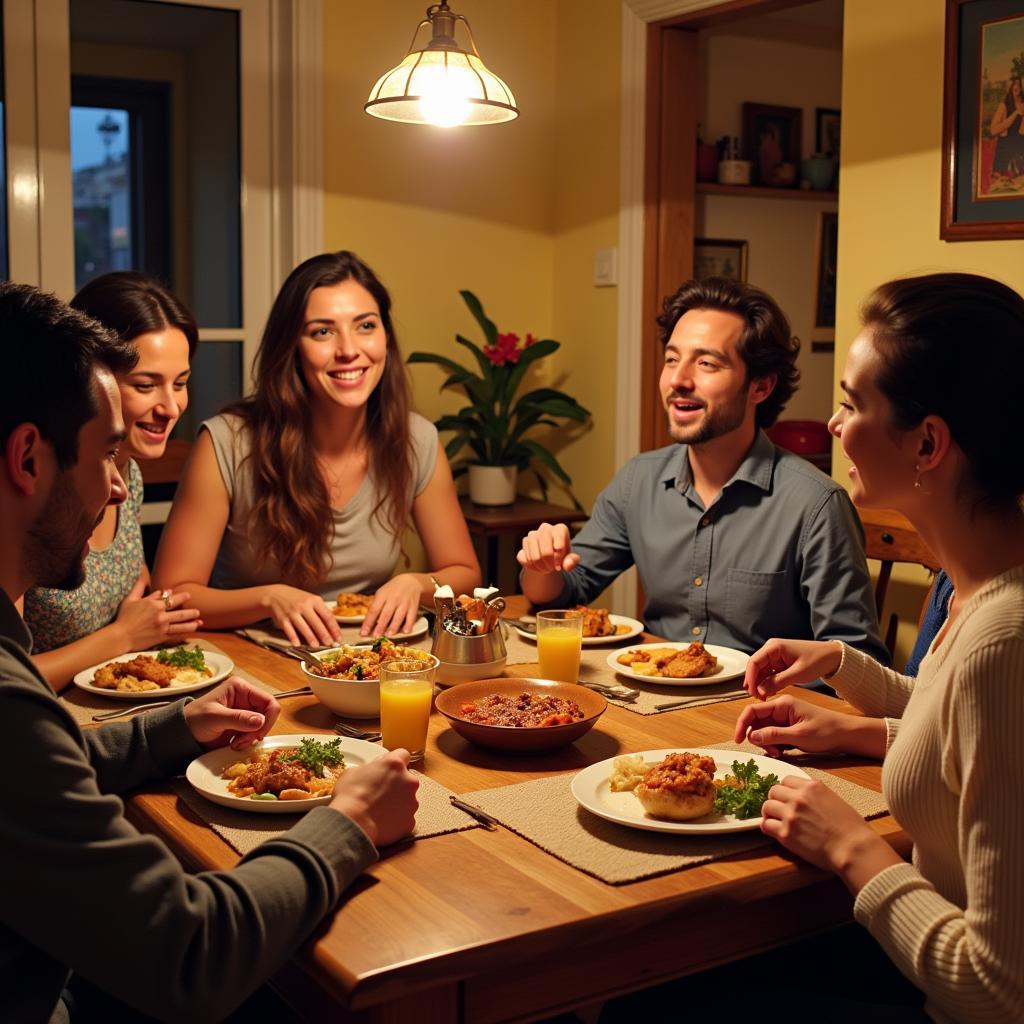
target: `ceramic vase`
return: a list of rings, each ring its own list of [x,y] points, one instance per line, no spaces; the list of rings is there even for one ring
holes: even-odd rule
[[[470,465],[468,469],[469,495],[472,502],[479,505],[501,506],[513,504],[516,498],[517,466],[496,466]]]

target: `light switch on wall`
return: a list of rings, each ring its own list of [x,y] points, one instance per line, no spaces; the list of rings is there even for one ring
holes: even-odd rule
[[[617,286],[617,248],[612,248],[595,250],[593,264],[593,283],[595,287]]]

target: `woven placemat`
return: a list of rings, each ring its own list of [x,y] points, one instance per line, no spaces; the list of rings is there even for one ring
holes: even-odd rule
[[[685,836],[634,829],[599,818],[578,805],[571,792],[571,773],[532,781],[464,794],[465,799],[493,815],[500,823],[556,858],[601,881],[616,886],[692,867],[771,844],[757,827],[748,832],[706,836]],[[800,765],[808,774],[826,784],[867,819],[887,812],[887,806],[881,794],[806,765]],[[714,748],[754,752],[756,748],[723,742],[707,745]]]
[[[278,836],[289,829],[300,819],[301,815],[271,815],[236,811],[204,799],[183,779],[177,779],[171,784],[175,794],[202,820],[238,853],[245,855],[267,840]],[[449,803],[450,790],[418,772],[413,771],[421,783],[417,793],[419,804],[413,838],[417,840],[478,827],[479,823],[469,815]]]
[[[108,698],[93,694],[71,685],[58,694],[58,699],[79,725],[92,724],[93,715],[100,712],[114,711],[146,703],[145,698],[134,701]],[[256,686],[269,692],[293,687],[294,683],[291,679],[279,686],[274,682],[267,682],[236,666],[231,674],[237,675]],[[230,657],[215,644],[204,639],[189,640],[189,646],[199,645],[204,650]],[[158,694],[154,691],[153,702],[178,698],[172,694]],[[204,690],[192,691],[193,696],[201,694]]]

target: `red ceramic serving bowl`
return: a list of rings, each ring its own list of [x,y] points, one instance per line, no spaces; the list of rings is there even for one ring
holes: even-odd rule
[[[454,686],[436,696],[435,706],[448,720],[454,730],[472,743],[496,750],[523,752],[549,750],[568,745],[589,731],[607,708],[606,700],[595,692],[577,684],[521,677],[476,680]],[[525,692],[538,693],[574,700],[584,713],[583,719],[566,725],[543,727],[518,727],[489,725],[471,722],[459,716],[459,709],[462,704],[495,694],[513,697]]]

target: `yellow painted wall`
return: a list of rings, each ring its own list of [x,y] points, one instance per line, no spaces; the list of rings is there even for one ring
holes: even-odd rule
[[[842,182],[840,197],[839,276],[836,348],[836,396],[846,351],[858,328],[858,305],[879,283],[897,276],[945,270],[976,272],[997,278],[1024,292],[1024,240],[945,243],[939,239],[944,28],[945,0],[847,0],[844,20]],[[904,660],[912,644],[927,574],[909,571],[890,587],[901,619],[897,664]],[[836,478],[846,484],[848,466],[836,445],[834,464]]]
[[[595,290],[590,284],[593,248],[614,246],[617,240],[619,0],[467,0],[454,8],[469,18],[482,58],[514,91],[522,116],[507,125],[450,130],[389,123],[366,115],[361,108],[376,78],[400,61],[425,7],[421,0],[391,0],[386,4],[361,4],[348,0],[327,0],[325,7],[325,245],[353,249],[373,266],[391,290],[402,351],[427,350],[462,358],[453,338],[457,331],[479,341],[479,331],[457,293],[464,288],[475,292],[500,330],[558,339],[564,347],[537,376],[537,384],[561,386],[598,415],[596,426],[558,451],[583,505],[588,508],[613,469],[614,380],[606,368],[615,365],[616,289]],[[459,406],[459,396],[439,393],[441,372],[428,366],[410,367],[417,410],[432,419]],[[584,68],[578,42],[584,25],[588,52],[600,54],[601,61]]]

